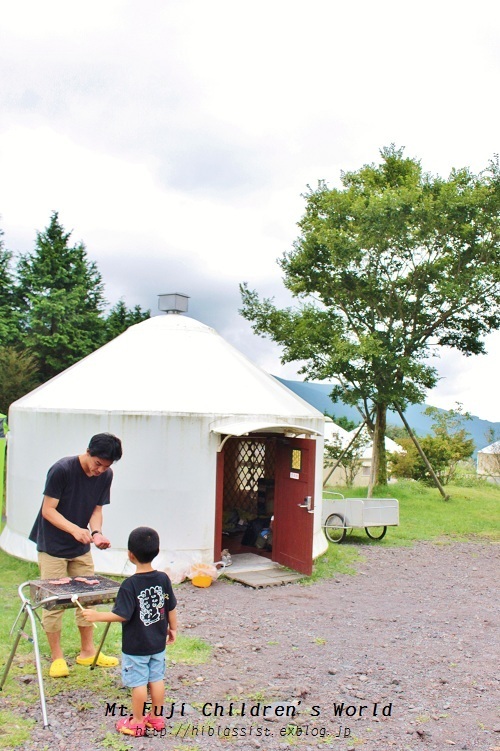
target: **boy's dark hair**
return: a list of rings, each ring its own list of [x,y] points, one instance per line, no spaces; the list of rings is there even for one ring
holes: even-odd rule
[[[138,527],[130,533],[128,541],[128,550],[134,555],[138,562],[143,563],[150,563],[159,553],[159,536],[155,529],[147,527]]]
[[[122,447],[121,440],[115,436],[109,433],[100,433],[93,436],[90,440],[88,447],[89,454],[93,457],[97,457],[112,462],[118,461],[122,456]]]

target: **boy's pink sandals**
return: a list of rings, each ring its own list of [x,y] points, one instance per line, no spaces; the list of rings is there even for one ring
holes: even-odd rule
[[[132,716],[120,719],[116,724],[116,728],[120,733],[139,737],[144,736],[146,727],[151,728],[158,731],[163,730],[165,726],[165,722],[163,717],[150,716],[150,715],[145,716],[143,722],[135,723]]]

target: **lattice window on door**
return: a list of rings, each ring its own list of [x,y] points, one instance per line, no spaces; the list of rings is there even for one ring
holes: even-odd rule
[[[291,456],[291,464],[290,468],[291,470],[300,472],[302,469],[302,453],[301,449],[292,449]]]
[[[274,443],[266,441],[266,439],[250,439],[232,438],[227,441],[225,448],[224,473],[224,511],[237,508],[250,514],[257,514],[257,503],[258,485],[260,478],[274,478],[275,452]]]

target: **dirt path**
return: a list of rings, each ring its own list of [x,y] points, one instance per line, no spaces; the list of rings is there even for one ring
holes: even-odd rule
[[[375,545],[363,549],[364,561],[357,566],[357,576],[341,575],[311,586],[294,585],[258,590],[219,581],[204,591],[187,584],[178,589],[180,621],[184,633],[203,638],[214,646],[214,657],[208,664],[190,667],[171,665],[168,672],[169,698],[175,700],[174,715],[166,724],[171,727],[170,736],[130,739],[116,735],[116,749],[129,747],[143,751],[174,749],[294,749],[305,751],[312,749],[404,751],[453,749],[500,750],[499,631],[498,607],[499,547],[494,544],[462,544],[440,545],[419,543],[412,548],[386,548]],[[105,733],[114,729],[113,717],[105,717],[105,707],[96,707],[69,721],[64,708],[56,699],[48,707],[54,730],[36,729],[28,751],[45,749],[49,732],[51,751],[98,749]],[[39,707],[33,707],[33,717],[39,719]]]

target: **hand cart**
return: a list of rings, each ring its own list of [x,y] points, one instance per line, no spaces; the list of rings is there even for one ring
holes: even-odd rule
[[[20,620],[18,631],[0,683],[0,690],[2,690],[6,680],[21,638],[25,638],[33,644],[44,728],[50,727],[47,714],[40,653],[38,641],[36,619],[41,620],[37,612],[37,608],[56,609],[76,608],[77,604],[72,599],[76,595],[80,603],[87,607],[108,602],[114,601],[118,592],[119,585],[116,581],[99,576],[91,576],[99,583],[91,585],[83,585],[79,582],[72,580],[68,584],[54,585],[51,580],[27,581],[18,586],[18,594],[22,603],[21,608],[12,627],[10,634],[12,635],[17,624]],[[110,623],[107,623],[90,669],[94,669],[109,629]],[[31,636],[23,631],[28,619],[30,620]],[[30,600],[22,591],[29,586],[30,590]]]
[[[346,498],[340,493],[325,491],[323,501],[323,519],[322,526],[328,541],[335,543],[341,543],[354,528],[363,528],[370,539],[380,540],[385,536],[388,526],[397,526],[399,522],[399,505],[397,500],[392,498]]]

